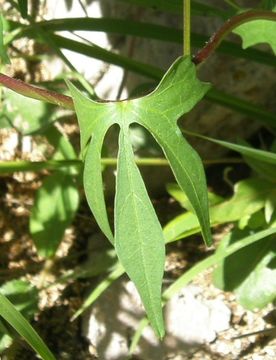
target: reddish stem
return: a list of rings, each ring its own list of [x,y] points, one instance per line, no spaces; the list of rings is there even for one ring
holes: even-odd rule
[[[6,87],[24,96],[39,100],[44,101],[66,108],[70,109],[74,109],[73,101],[71,97],[60,94],[53,91],[50,91],[33,86],[26,83],[20,80],[15,79],[0,73],[0,83]]]
[[[197,65],[201,63],[207,59],[214,51],[219,45],[225,37],[237,27],[247,22],[255,20],[269,20],[276,21],[276,13],[270,11],[260,10],[251,10],[232,17],[223,24],[219,30],[212,35],[210,39],[206,44],[193,58],[193,62]],[[270,36],[274,36],[273,34]]]

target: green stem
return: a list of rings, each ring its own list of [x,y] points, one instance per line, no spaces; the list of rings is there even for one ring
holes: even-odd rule
[[[11,173],[19,171],[24,172],[30,171],[53,170],[69,167],[69,166],[80,167],[82,166],[82,161],[74,159],[70,160],[53,160],[30,162],[32,161],[0,161],[0,174],[4,174]],[[139,166],[170,166],[167,160],[163,158],[138,158],[135,163]],[[204,165],[226,164],[243,163],[244,161],[239,158],[223,158],[219,159],[213,159],[203,160]],[[107,166],[117,166],[117,158],[102,158],[101,161],[102,165]]]
[[[191,54],[191,47],[190,43],[191,31],[191,4],[190,0],[183,0],[183,47],[183,52],[184,56],[190,56]]]

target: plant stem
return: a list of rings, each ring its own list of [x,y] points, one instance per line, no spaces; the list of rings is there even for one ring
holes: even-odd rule
[[[191,4],[190,0],[183,0],[183,55],[186,56],[190,56],[191,52],[190,40],[191,28]]]
[[[12,90],[21,95],[42,101],[45,101],[69,109],[74,110],[73,101],[71,97],[51,91],[39,88],[35,86],[30,85],[20,80],[15,79],[0,73],[0,84]]]
[[[70,160],[58,160],[38,161],[34,162],[28,161],[0,161],[0,174],[5,174],[12,173],[18,171],[24,172],[31,171],[37,172],[43,170],[55,170],[71,166],[78,167],[82,167],[82,161],[74,159]],[[168,166],[169,164],[167,160],[163,158],[137,158],[135,161],[138,166]],[[242,163],[245,161],[239,158],[222,158],[220,159],[214,159],[202,160],[205,165],[225,164]],[[102,158],[101,161],[102,165],[107,166],[117,166],[117,158]]]
[[[276,21],[276,13],[270,11],[260,10],[249,10],[251,11],[244,12],[233,17],[223,24],[220,29],[216,32],[211,37],[209,41],[193,58],[193,62],[197,65],[201,63],[207,59],[214,51],[220,44],[224,38],[234,30],[234,29],[243,24],[255,20],[267,20]]]

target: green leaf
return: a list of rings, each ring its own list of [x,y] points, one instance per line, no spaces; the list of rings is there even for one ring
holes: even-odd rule
[[[247,146],[234,144],[229,142],[223,141],[208,137],[193,133],[185,131],[188,134],[204,139],[210,141],[227,148],[238,152],[245,156],[252,159],[261,161],[262,162],[274,165],[276,165],[276,154],[272,152],[257,149]]]
[[[129,138],[128,127],[121,129],[119,145],[119,153],[116,188],[115,215],[115,248],[119,258],[127,273],[136,285],[142,299],[144,299],[144,305],[149,318],[153,327],[161,339],[164,335],[164,327],[161,306],[161,287],[163,275],[165,259],[165,244],[163,237],[162,229],[149,198],[143,181],[139,171],[135,163],[132,149]]]
[[[63,238],[65,230],[70,224],[74,218],[79,204],[79,196],[78,187],[80,180],[80,170],[73,166],[69,166],[56,172],[49,176],[44,180],[42,185],[37,191],[33,208],[32,208],[29,227],[39,254],[44,257],[49,257],[53,256]],[[43,134],[54,148],[55,152],[53,156],[53,160],[76,159],[76,154],[70,142],[65,135],[61,134],[55,126],[51,126]]]
[[[234,30],[233,32],[242,37],[243,47],[245,49],[251,46],[261,43],[266,43],[270,45],[275,55],[276,55],[276,39],[275,35],[276,31],[276,22],[268,20],[254,20],[241,25]],[[265,4],[266,7],[269,6],[271,10],[276,11],[276,6],[274,1],[270,1]]]
[[[44,179],[42,186],[36,191],[35,203],[31,211],[30,224],[30,229],[35,245],[40,256],[48,258],[54,255],[58,247],[66,229],[70,224],[74,217],[79,204],[79,193],[73,178],[69,173],[58,171]]]
[[[185,194],[177,184],[171,183],[166,185],[166,188],[169,194],[175,199],[179,202],[182,207],[188,210],[191,210],[191,206],[187,197]],[[210,206],[215,205],[225,200],[221,197],[213,193],[209,192],[208,193],[208,197]]]
[[[234,186],[234,194],[230,199],[210,207],[210,214],[211,226],[217,225],[230,222],[237,221],[246,216],[250,216],[265,207],[267,197],[271,197],[276,196],[275,187],[274,183],[266,182],[260,179],[253,179],[242,180]],[[164,235],[167,242],[171,242],[176,239],[180,239],[199,232],[199,224],[195,215],[189,212],[178,216],[168,223],[164,228]]]
[[[53,112],[54,106],[41,101],[25,97],[14,92],[6,89],[4,93],[3,108],[4,113],[10,124],[24,135],[28,135],[46,127],[54,121]]]
[[[133,5],[137,5],[145,7],[149,7],[163,11],[174,13],[181,15],[183,10],[183,4],[182,0],[172,0],[168,1],[164,0],[120,0],[120,1],[129,3]],[[219,16],[223,17],[227,16],[227,12],[198,1],[192,1],[191,6],[193,13],[198,14],[203,14],[206,16]]]
[[[271,183],[267,183],[260,179],[251,178],[246,180],[241,181],[235,185],[234,190],[235,193],[231,199],[215,206],[210,210],[211,214],[211,221],[215,224],[219,224],[236,221],[240,219],[241,217],[252,214],[263,208],[265,204],[265,199],[267,195],[275,191],[275,186]]]
[[[23,316],[29,319],[33,316],[38,309],[38,290],[28,282],[23,280],[13,280],[3,284],[0,289],[1,293],[9,299],[17,309],[21,312]]]
[[[218,287],[226,291],[234,291],[240,304],[251,311],[257,308],[262,308],[272,301],[276,298],[276,270],[274,265],[276,258],[276,248],[275,239],[269,237],[261,241],[235,253],[220,263],[213,273],[214,284]],[[240,231],[235,229],[222,240],[217,251],[218,254],[224,253],[227,248],[236,242],[241,238],[250,234],[249,230]]]
[[[174,241],[178,239],[182,239],[194,234],[199,233],[200,231],[200,226],[197,218],[195,214],[191,212],[187,212],[183,214],[176,217],[167,224],[166,225],[163,230],[164,238],[165,236],[166,243],[169,243]]]
[[[3,30],[4,26],[3,25],[4,19],[1,13],[0,16],[0,58],[4,64],[10,64],[10,60],[6,50],[6,48],[4,44],[4,35],[3,37],[4,28]]]
[[[29,320],[33,317],[35,313],[38,309],[38,292],[36,288],[32,286],[29,282],[21,280],[13,280],[3,284],[0,289],[1,294],[7,297],[11,301],[12,301],[16,309],[21,312],[24,317]],[[12,342],[12,335],[14,338],[14,335],[7,327],[5,323],[2,323],[0,318],[0,353],[8,347]]]
[[[275,211],[276,203],[276,194],[274,193],[270,194],[269,195],[266,199],[265,204],[265,219],[267,223],[271,223],[270,222]]]
[[[22,17],[25,18],[27,18],[28,14],[28,0],[17,0],[18,6],[18,8]]]
[[[195,104],[201,99],[208,90],[209,86],[200,82],[197,80],[195,70],[191,63],[189,58],[179,58],[168,71],[155,91],[146,97],[134,100],[135,110],[136,115],[140,124],[146,127],[154,137],[164,152],[169,162],[176,179],[178,183],[187,196],[199,220],[201,226],[203,237],[207,245],[211,245],[211,238],[209,222],[209,214],[208,197],[206,189],[206,182],[202,163],[198,155],[183,137],[183,136],[177,125],[177,121],[180,116],[190,111]]]
[[[44,360],[55,360],[55,358],[39,336],[31,326],[25,318],[12,304],[2,293],[0,289],[0,315],[17,331]]]
[[[271,182],[274,182],[276,177],[276,168],[275,164],[273,164],[255,159],[256,158],[251,158],[247,156],[243,156],[244,159],[247,164],[261,177]]]
[[[179,117],[190,110],[205,94],[209,86],[200,82],[196,77],[195,68],[190,59],[187,57],[178,59],[168,71],[155,91],[144,97],[135,99],[116,102],[98,102],[88,99],[77,90],[73,85],[69,84],[80,126],[82,156],[88,144],[88,148],[85,159],[84,185],[89,205],[100,227],[112,243],[113,239],[109,224],[104,197],[100,160],[103,141],[107,130],[114,124],[118,124],[120,128],[119,155],[116,184],[115,225],[115,247],[119,257],[126,271],[137,287],[152,324],[156,332],[160,337],[164,334],[160,297],[164,259],[164,238],[140,174],[134,160],[129,138],[129,128],[132,123],[138,123],[147,129],[155,138],[165,153],[180,185],[187,195],[198,217],[206,243],[210,244],[211,240],[208,213],[208,201],[205,178],[202,164],[198,156],[183,137],[177,125],[177,121]]]
[[[104,195],[102,175],[101,152],[105,135],[108,129],[112,124],[112,109],[111,105],[93,102],[78,92],[74,86],[69,83],[68,84],[74,100],[75,107],[77,112],[80,129],[81,143],[81,153],[84,157],[84,151],[91,136],[91,139],[87,150],[84,168],[84,187],[88,203],[95,218],[102,231],[112,244],[114,241],[112,231],[111,231],[107,214]],[[90,120],[90,114],[93,114],[93,118]]]

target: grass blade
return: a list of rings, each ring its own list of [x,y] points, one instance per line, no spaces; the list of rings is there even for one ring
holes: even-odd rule
[[[0,315],[22,336],[37,353],[41,356],[43,360],[55,360],[55,357],[53,355],[36,332],[28,322],[6,297],[0,293]]]

